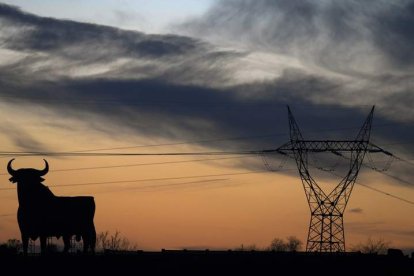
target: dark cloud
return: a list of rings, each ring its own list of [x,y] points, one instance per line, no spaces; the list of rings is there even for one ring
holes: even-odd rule
[[[373,24],[373,32],[374,42],[393,63],[397,67],[412,67],[414,62],[414,54],[412,50],[414,46],[414,1],[396,1],[398,2],[389,3],[385,2],[388,9],[385,9],[378,13],[374,20],[375,20],[375,24]]]
[[[5,65],[0,68],[2,76],[14,74],[29,81],[36,79],[55,79],[59,77],[77,77],[86,75],[97,77],[130,79],[145,78],[160,78],[164,80],[201,83],[206,82],[214,83],[228,79],[227,74],[223,69],[229,60],[245,55],[241,52],[219,50],[198,39],[175,35],[154,35],[133,31],[120,30],[116,28],[92,24],[41,17],[23,12],[16,8],[0,3],[0,18],[2,25],[0,32],[0,44],[2,49],[8,49],[25,56],[17,62]]]
[[[70,118],[79,119],[109,136],[117,135],[122,127],[137,135],[178,140],[206,140],[227,137],[253,137],[249,139],[222,140],[203,144],[209,147],[222,150],[250,150],[274,148],[289,140],[286,105],[290,104],[305,137],[309,139],[351,139],[355,137],[377,95],[372,93],[380,83],[396,87],[399,78],[408,86],[396,88],[396,92],[409,91],[410,73],[403,77],[382,75],[370,78],[370,90],[366,93],[351,80],[313,73],[306,69],[294,69],[288,64],[283,67],[279,76],[272,79],[257,79],[246,83],[234,81],[234,75],[244,58],[249,57],[249,51],[224,50],[194,38],[172,35],[152,35],[95,25],[35,16],[5,5],[0,5],[0,18],[5,23],[0,31],[4,36],[1,50],[8,49],[24,56],[0,67],[0,96],[2,100],[18,108],[46,108],[53,111],[57,118]],[[243,22],[227,14],[232,8],[241,14],[251,6],[251,15],[260,14],[266,6],[270,8],[263,16],[271,21],[272,12],[277,12],[288,26],[279,32],[267,33],[275,41],[288,41],[280,47],[282,53],[288,53],[295,44],[303,44],[319,34],[320,28],[316,15],[321,12],[312,2],[280,1],[255,1],[257,7],[253,8],[253,1],[239,1],[241,7],[236,6],[236,1],[228,1],[212,10],[220,10],[224,17],[217,22],[216,30],[225,30],[226,24],[234,24],[234,28],[244,28],[248,34],[256,23],[255,18],[246,13],[242,16]],[[392,94],[380,97],[380,108],[375,118],[375,124],[384,127],[374,128],[376,139],[381,142],[408,141],[414,136],[414,131],[405,125],[411,118],[396,123],[385,108],[392,101],[408,109],[409,104],[402,93],[400,99]],[[34,141],[19,141],[24,134],[9,136],[19,145],[41,147]],[[283,8],[271,8],[270,2],[283,4]],[[208,28],[212,12],[202,21]],[[250,168],[261,166],[256,163],[243,163]],[[346,34],[352,32],[342,27],[336,27]],[[410,155],[414,152],[410,146],[404,153]],[[333,55],[333,52],[321,53],[319,57]],[[297,26],[296,21],[301,21],[304,25]],[[322,50],[334,47],[325,45]],[[355,42],[362,37],[355,35]]]
[[[201,46],[198,40],[187,37],[172,35],[148,35],[141,32],[120,30],[116,28],[86,23],[82,23],[66,20],[58,20],[51,18],[39,17],[31,14],[25,13],[16,8],[4,4],[0,4],[0,16],[2,23],[4,29],[11,28],[19,28],[16,34],[5,41],[4,46],[10,49],[28,51],[45,51],[49,52],[60,51],[65,54],[70,58],[83,59],[90,59],[92,54],[95,58],[110,59],[121,56],[138,57],[160,57],[186,54]],[[83,49],[73,52],[62,50],[79,46],[85,46],[94,47],[96,51],[86,51]]]
[[[308,83],[306,86],[319,91],[323,86],[330,87],[329,81],[320,80],[306,80],[306,76],[298,76],[298,80],[283,78],[279,81],[235,86],[224,89],[218,89],[192,85],[175,84],[159,79],[131,80],[92,79],[80,80],[60,80],[56,82],[38,82],[27,85],[13,85],[5,79],[2,83],[4,88],[2,95],[6,101],[17,104],[25,101],[53,109],[65,116],[82,116],[89,112],[102,116],[110,124],[128,126],[144,135],[157,136],[173,139],[196,139],[232,136],[257,136],[275,134],[275,137],[268,137],[267,141],[242,141],[230,142],[237,148],[244,144],[247,148],[276,147],[288,139],[287,135],[277,136],[288,132],[286,104],[294,103],[293,110],[306,138],[336,137],[340,133],[348,138],[354,138],[369,111],[369,106],[356,109],[345,109],[338,106],[324,106],[314,105],[302,98],[302,86],[300,82]],[[338,121],[346,119],[345,130],[338,129]],[[248,97],[245,96],[246,91],[251,91]],[[338,130],[325,132],[326,129]],[[291,85],[290,81],[298,85]],[[221,146],[227,148],[229,144]],[[181,131],[172,131],[178,128]]]

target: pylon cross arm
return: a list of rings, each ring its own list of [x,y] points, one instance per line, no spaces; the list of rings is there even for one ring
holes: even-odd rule
[[[283,145],[274,151],[286,154],[296,151],[309,152],[331,152],[335,153],[342,152],[349,152],[361,150],[366,150],[369,144],[369,141],[344,140],[299,140],[295,141],[292,141]]]

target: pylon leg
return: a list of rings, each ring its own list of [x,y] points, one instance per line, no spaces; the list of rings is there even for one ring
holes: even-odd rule
[[[340,214],[323,213],[325,214],[312,214],[308,233],[308,238],[307,242],[306,251],[311,252],[344,252],[345,250],[344,228],[343,225],[343,216]]]

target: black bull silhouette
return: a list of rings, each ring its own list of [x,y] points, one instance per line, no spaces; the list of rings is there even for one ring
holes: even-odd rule
[[[30,168],[22,168],[15,171],[11,165],[14,159],[8,162],[7,170],[12,177],[9,180],[13,183],[17,183],[17,189],[19,205],[17,215],[23,246],[23,253],[27,254],[29,238],[34,240],[40,237],[41,247],[41,252],[44,253],[46,249],[46,241],[47,237],[63,237],[64,245],[64,253],[70,249],[70,241],[73,236],[76,236],[77,240],[83,239],[84,252],[87,252],[89,247],[94,253],[96,240],[96,233],[94,223],[95,203],[93,197],[86,196],[70,197],[60,197],[56,196],[50,191],[48,187],[41,183],[45,180],[41,177],[48,173],[49,167],[45,159],[45,167],[42,171]]]

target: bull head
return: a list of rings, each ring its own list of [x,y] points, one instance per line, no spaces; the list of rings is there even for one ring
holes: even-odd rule
[[[30,168],[24,168],[16,170],[13,169],[11,165],[14,159],[11,159],[8,163],[7,168],[8,172],[12,177],[8,180],[13,183],[24,181],[27,180],[40,180],[40,182],[44,181],[45,180],[41,177],[47,174],[49,170],[49,166],[47,161],[44,159],[45,164],[45,168],[42,170],[38,170]]]

